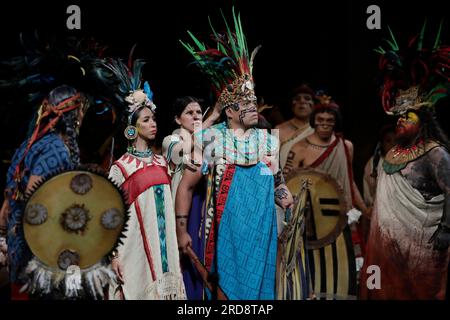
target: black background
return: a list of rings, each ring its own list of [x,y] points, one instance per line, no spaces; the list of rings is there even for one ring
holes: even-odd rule
[[[187,29],[205,41],[209,33],[208,14],[218,30],[222,24],[219,8],[230,18],[232,4],[239,11],[250,50],[261,43],[262,47],[255,60],[254,73],[257,95],[264,98],[267,103],[279,106],[285,115],[289,116],[288,96],[291,89],[302,82],[308,82],[314,87],[325,87],[341,107],[344,118],[344,135],[355,144],[354,170],[357,182],[360,186],[364,164],[371,154],[376,143],[379,128],[389,120],[383,113],[377,93],[376,79],[378,55],[372,50],[383,43],[382,39],[389,37],[387,25],[393,30],[400,44],[404,44],[412,34],[419,32],[425,18],[429,18],[426,38],[434,40],[440,19],[449,17],[442,1],[418,1],[414,3],[407,1],[294,1],[290,0],[260,1],[191,0],[187,1],[43,1],[37,2],[9,1],[0,5],[0,30],[1,40],[0,59],[22,53],[18,39],[19,32],[31,32],[35,29],[45,33],[89,35],[109,47],[107,55],[127,56],[133,44],[137,43],[135,57],[148,59],[144,75],[149,81],[155,94],[155,102],[158,108],[159,141],[172,130],[170,114],[171,103],[177,97],[188,94],[208,99],[209,89],[207,81],[193,68],[188,67],[191,58],[177,40],[188,40]],[[2,105],[0,128],[0,155],[3,160],[0,181],[0,186],[3,182],[10,155],[25,137],[25,130],[30,120],[31,108],[26,110],[13,110]],[[71,4],[78,4],[81,9],[81,31],[69,31],[66,27],[66,7]],[[377,4],[381,10],[381,30],[369,30],[366,26],[367,15],[366,10],[370,4]],[[442,37],[444,43],[449,43],[448,21],[444,25]],[[446,108],[442,107],[441,121],[446,128]]]

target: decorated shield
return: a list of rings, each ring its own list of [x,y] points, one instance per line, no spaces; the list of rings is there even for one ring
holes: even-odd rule
[[[346,211],[347,206],[344,194],[338,183],[328,174],[316,170],[299,168],[290,172],[286,179],[286,184],[294,197],[297,201],[297,205],[306,206],[304,213],[305,214],[306,246],[309,249],[315,249],[323,247],[333,242],[340,235],[347,223],[347,218]],[[306,201],[298,203],[298,200],[303,186],[303,191],[308,193]]]
[[[89,170],[78,168],[70,171],[61,172],[45,179],[36,186],[28,196],[23,218],[24,236],[34,256],[27,269],[32,284],[33,290],[46,292],[60,286],[61,283],[51,281],[51,284],[44,287],[40,281],[32,281],[39,279],[39,274],[44,274],[54,279],[65,279],[68,285],[68,277],[73,276],[73,270],[79,270],[79,277],[76,288],[64,288],[68,295],[76,296],[86,287],[91,295],[102,295],[101,288],[104,283],[115,278],[110,268],[107,257],[117,246],[123,234],[128,216],[125,199],[120,189],[103,174]]]

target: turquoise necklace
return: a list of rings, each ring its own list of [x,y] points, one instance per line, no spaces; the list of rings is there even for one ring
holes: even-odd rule
[[[237,164],[240,160],[244,160],[244,163],[248,164],[253,157],[255,152],[258,153],[258,147],[256,147],[256,150],[251,150],[250,146],[251,142],[255,142],[254,135],[256,131],[253,127],[250,132],[247,137],[246,137],[242,140],[237,139],[237,137],[233,134],[232,133],[230,138],[231,138],[233,142],[234,154],[234,160]],[[256,143],[259,144],[259,142],[256,138]]]
[[[153,154],[152,150],[150,149],[145,150],[147,151],[140,151],[136,150],[134,146],[130,147],[129,147],[127,151],[131,154],[137,157],[143,158],[147,158],[152,156]]]

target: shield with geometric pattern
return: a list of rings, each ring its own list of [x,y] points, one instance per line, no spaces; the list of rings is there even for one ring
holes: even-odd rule
[[[311,210],[306,210],[305,214],[306,238],[307,238],[306,245],[307,249],[314,249],[321,248],[333,242],[341,234],[347,223],[347,218],[346,211],[347,206],[344,194],[338,183],[329,175],[315,169],[309,169],[299,168],[290,172],[286,179],[286,184],[294,198],[300,193],[302,186],[306,186],[308,190],[308,208]]]

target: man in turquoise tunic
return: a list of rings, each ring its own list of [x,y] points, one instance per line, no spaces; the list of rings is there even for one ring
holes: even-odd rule
[[[209,272],[214,272],[218,277],[218,285],[229,299],[244,299],[248,300],[275,299],[275,286],[277,243],[277,226],[275,207],[275,201],[284,208],[292,207],[293,198],[285,185],[278,161],[278,140],[264,129],[257,129],[258,119],[252,74],[253,60],[256,50],[249,56],[239,17],[234,16],[235,30],[232,34],[227,25],[227,32],[223,35],[212,30],[219,49],[208,49],[194,37],[198,50],[189,45],[184,44],[196,60],[201,69],[208,75],[218,95],[218,101],[225,121],[202,131],[196,134],[197,147],[202,148],[202,166],[195,171],[186,171],[178,188],[176,200],[177,235],[180,248],[184,253],[192,240],[186,230],[187,214],[190,210],[193,189],[203,175],[207,175],[208,183],[206,211],[202,221],[202,230],[205,235],[205,266]]]

